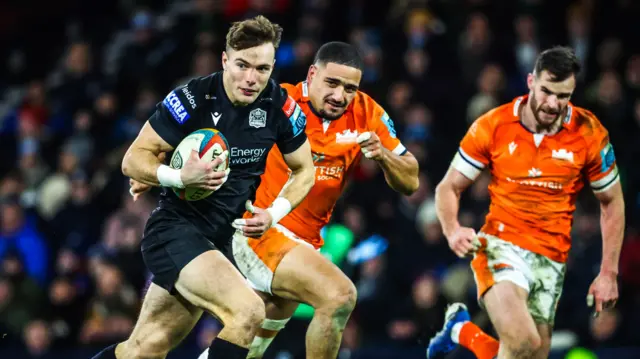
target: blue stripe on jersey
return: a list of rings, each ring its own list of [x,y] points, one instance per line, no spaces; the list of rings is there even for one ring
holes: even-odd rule
[[[297,103],[295,109],[293,113],[289,118],[289,120],[293,128],[294,137],[298,136],[299,134],[303,132],[306,126],[306,116]]]
[[[385,124],[390,134],[393,138],[396,138],[396,132],[394,124],[392,120],[386,112],[385,111],[381,117],[382,122]]]

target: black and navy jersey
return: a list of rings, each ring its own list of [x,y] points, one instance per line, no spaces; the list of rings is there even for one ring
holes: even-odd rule
[[[242,217],[246,199],[253,200],[266,164],[267,154],[275,143],[283,153],[291,153],[300,147],[306,140],[305,128],[307,119],[297,103],[272,78],[254,103],[244,106],[234,106],[229,99],[223,87],[222,71],[208,76],[194,79],[187,84],[171,91],[157,107],[156,111],[149,120],[151,127],[169,144],[175,148],[190,133],[203,128],[214,128],[221,132],[227,140],[229,146],[230,172],[227,182],[217,191],[208,197],[198,201],[186,201],[177,197],[171,189],[166,188],[162,191],[158,208],[154,212],[147,227],[147,232],[152,222],[160,222],[164,216],[178,216],[189,221],[201,231],[204,237],[219,245],[231,239],[234,230],[231,224],[234,219]],[[171,158],[171,154],[167,154],[167,161]]]

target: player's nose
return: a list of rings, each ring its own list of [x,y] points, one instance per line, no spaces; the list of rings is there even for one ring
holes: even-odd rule
[[[255,84],[257,81],[257,72],[255,69],[251,69],[245,73],[245,80],[247,84],[251,86]]]
[[[344,100],[345,96],[344,91],[342,88],[339,87],[335,89],[332,92],[330,97],[333,101],[341,103],[345,101]]]
[[[558,98],[554,95],[547,97],[547,105],[551,108],[549,109],[555,110],[559,109],[559,103]]]

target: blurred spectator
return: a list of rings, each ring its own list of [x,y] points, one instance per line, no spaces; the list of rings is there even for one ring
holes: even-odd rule
[[[589,0],[551,3],[540,0],[520,0],[516,2],[399,0],[377,2],[322,0],[181,0],[166,2],[95,2],[81,5],[65,0],[38,5],[35,14],[9,2],[2,5],[0,28],[11,34],[0,74],[0,203],[0,333],[7,333],[0,347],[0,358],[80,359],[93,356],[95,348],[125,338],[132,330],[148,276],[139,248],[146,220],[156,205],[157,188],[133,202],[120,168],[123,154],[170,89],[191,79],[220,70],[220,57],[229,23],[261,12],[282,25],[284,32],[273,74],[277,81],[295,83],[305,79],[317,47],[327,41],[349,41],[361,51],[365,62],[361,87],[386,109],[402,142],[420,161],[420,189],[411,196],[402,196],[389,189],[378,163],[364,159],[354,171],[331,219],[353,230],[355,246],[365,248],[371,238],[383,237],[388,246],[363,262],[346,263],[343,268],[359,291],[357,306],[344,332],[340,358],[423,358],[426,339],[440,328],[446,302],[465,301],[478,325],[491,329],[490,321],[477,304],[475,283],[467,261],[457,258],[449,248],[436,214],[433,190],[446,171],[469,124],[490,109],[529,92],[525,82],[538,53],[549,45],[568,44],[574,48],[583,68],[571,102],[592,111],[607,128],[616,152],[627,208],[627,229],[620,265],[620,300],[617,307],[593,319],[583,299],[599,268],[602,252],[598,204],[587,187],[578,199],[564,289],[554,325],[566,342],[587,347],[601,358],[640,358],[631,347],[640,341],[634,325],[640,318],[640,281],[637,274],[640,257],[640,168],[636,163],[640,153],[640,59],[638,43],[640,9],[636,1],[623,0],[606,3]],[[489,206],[490,174],[486,170],[462,196],[459,222],[479,231]],[[304,359],[303,319],[282,331],[264,359]],[[220,332],[221,324],[207,315],[170,358],[192,357]],[[564,352],[554,348],[549,358],[563,358]],[[450,357],[464,359],[468,353],[459,350]]]

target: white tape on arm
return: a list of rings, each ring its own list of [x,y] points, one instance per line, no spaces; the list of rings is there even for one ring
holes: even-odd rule
[[[271,215],[273,219],[272,222],[272,226],[276,224],[283,218],[292,210],[292,206],[290,202],[286,198],[282,197],[277,197],[269,208],[266,209]]]
[[[179,169],[174,169],[166,165],[160,165],[157,170],[157,177],[160,184],[165,187],[184,188],[184,184],[182,182],[181,177],[181,173]]]

